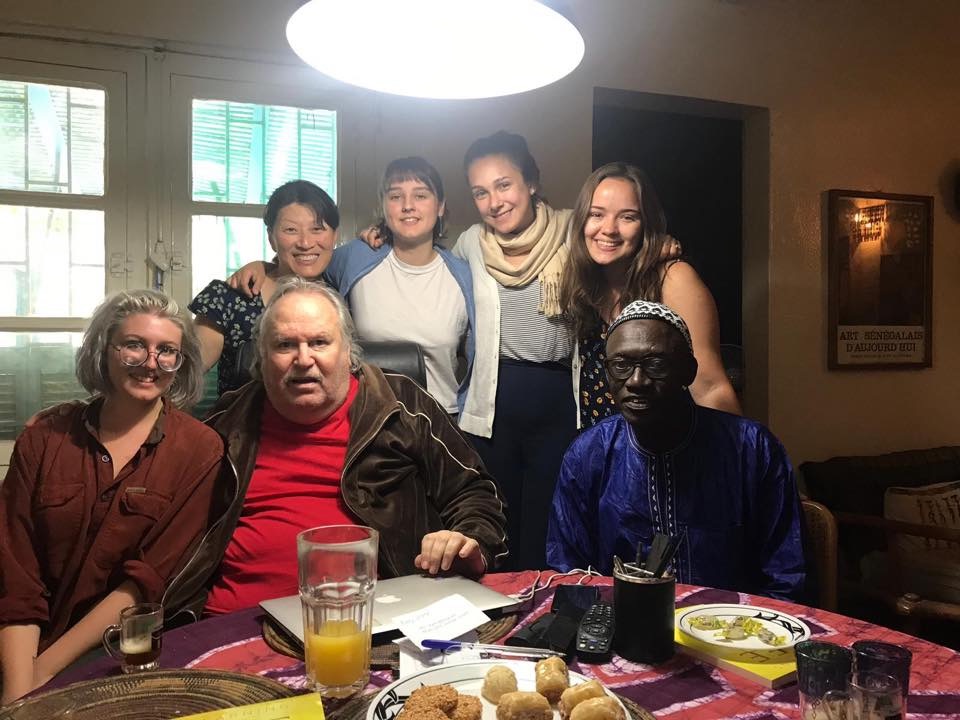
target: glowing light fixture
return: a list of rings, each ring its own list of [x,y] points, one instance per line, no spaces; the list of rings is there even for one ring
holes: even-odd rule
[[[547,85],[567,75],[579,65],[584,53],[584,40],[572,23],[555,11],[534,0],[422,0],[403,2],[387,0],[310,0],[293,13],[287,25],[287,38],[294,51],[307,63],[323,73],[341,81],[380,92],[426,98],[455,99],[481,98],[514,94]]]

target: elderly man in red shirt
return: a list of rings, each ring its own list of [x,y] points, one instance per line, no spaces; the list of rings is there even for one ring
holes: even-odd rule
[[[206,611],[215,615],[254,605],[264,599],[298,593],[295,535],[303,529],[324,524],[366,524],[380,531],[379,573],[381,577],[451,570],[476,577],[506,554],[504,508],[496,484],[440,405],[413,381],[361,362],[350,317],[341,298],[323,284],[292,278],[279,284],[262,316],[257,342],[260,379],[223,396],[207,423],[223,434],[238,480],[225,494],[219,520],[185,573],[178,593],[208,589]]]

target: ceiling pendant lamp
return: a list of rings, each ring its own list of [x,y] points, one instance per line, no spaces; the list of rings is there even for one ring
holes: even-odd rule
[[[584,54],[584,41],[578,30],[563,15],[534,0],[310,0],[293,13],[287,25],[287,38],[294,51],[309,65],[337,80],[372,90],[406,96],[443,99],[464,99],[502,96],[531,90],[559,80],[578,66]]]

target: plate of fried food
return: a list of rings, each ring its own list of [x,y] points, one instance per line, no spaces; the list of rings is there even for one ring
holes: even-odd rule
[[[629,720],[629,715],[619,699],[598,682],[568,669],[561,657],[551,657],[537,662],[501,660],[486,660],[435,667],[399,680],[384,688],[369,706],[366,720]]]
[[[811,629],[801,620],[791,615],[761,607],[748,605],[709,604],[705,605],[691,606],[678,615],[677,621],[681,631],[697,639],[716,646],[744,650],[764,651],[779,648],[788,648],[803,640],[810,639]]]

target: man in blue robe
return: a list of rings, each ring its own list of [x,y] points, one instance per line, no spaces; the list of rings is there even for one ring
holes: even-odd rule
[[[745,418],[694,405],[687,389],[698,372],[688,330],[682,318],[664,305],[639,300],[627,306],[608,328],[605,360],[610,389],[620,412],[579,435],[565,454],[553,501],[547,541],[547,563],[558,571],[590,567],[611,575],[614,554],[626,561],[634,559],[639,545],[645,552],[657,532],[683,537],[673,565],[677,581],[795,600],[803,596],[805,577],[799,498],[791,467],[782,444],[763,425]]]

